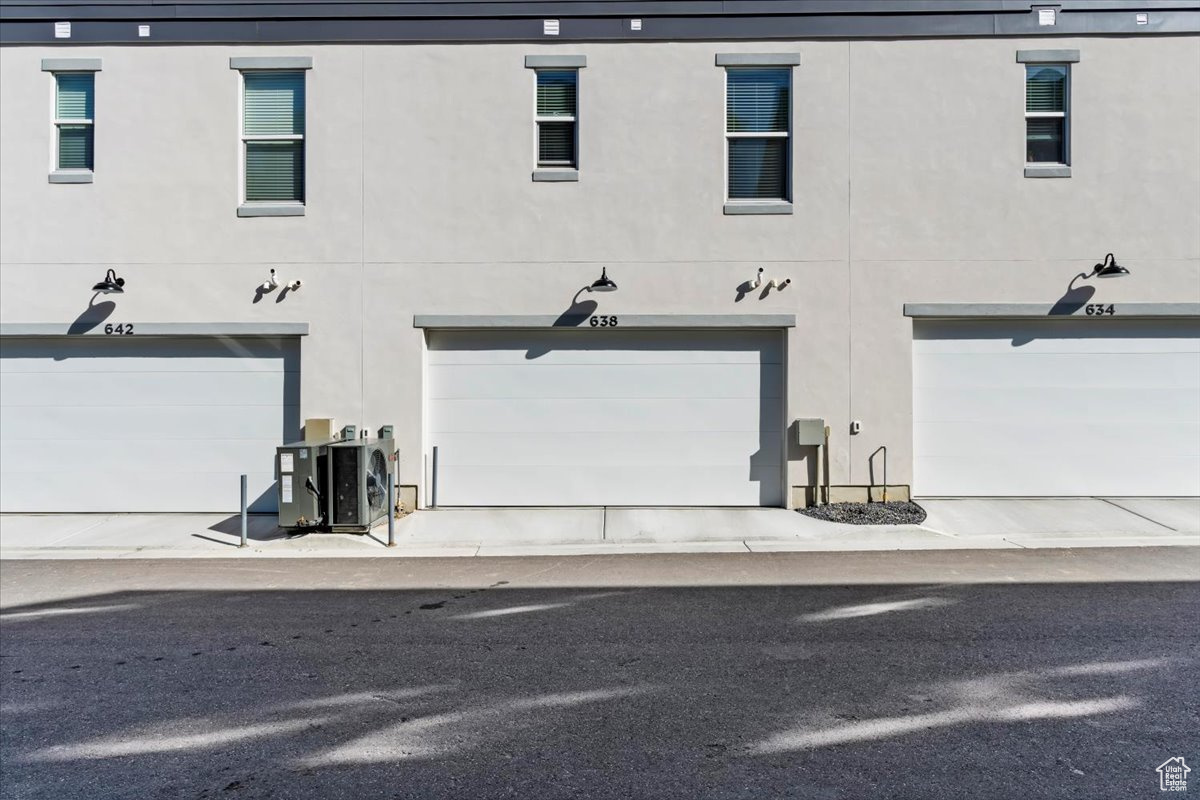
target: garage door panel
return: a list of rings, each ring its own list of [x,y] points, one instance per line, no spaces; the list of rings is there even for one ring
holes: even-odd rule
[[[43,499],[50,492],[54,502],[53,511],[57,513],[146,513],[167,510],[174,512],[237,512],[240,502],[240,477],[224,473],[168,472],[155,470],[117,474],[111,472],[67,471],[48,473],[14,473],[5,477],[5,513],[39,513],[48,511]],[[247,472],[249,511],[256,513],[269,513],[276,510],[273,472]]]
[[[1200,322],[1193,320],[1105,320],[1061,321],[920,321],[914,324],[914,491],[920,495],[1028,496],[1119,495],[1171,496],[1200,494]]]
[[[1126,320],[1106,318],[1102,319],[1018,320],[956,320],[918,321],[914,326],[914,341],[920,343],[917,348],[926,353],[972,353],[1021,351],[1026,353],[1149,352],[1173,352],[1200,353],[1200,345],[1195,336],[1200,323],[1188,320]]]
[[[431,333],[428,360],[428,427],[431,445],[438,448],[438,503],[444,505],[782,505],[782,338],[779,332],[713,331],[569,331],[476,331]]]
[[[989,421],[993,422],[1024,421],[1034,417],[1047,421],[1070,423],[1089,413],[1087,400],[1081,400],[1078,387],[1018,387],[958,389],[939,387],[937,393],[930,393],[919,408],[914,409],[914,423]],[[1188,422],[1194,418],[1196,393],[1183,388],[1159,389],[1116,387],[1107,391],[1105,395],[1109,402],[1104,415],[1109,422],[1136,424],[1147,418],[1162,422]]]
[[[782,405],[778,398],[761,404],[757,399],[693,399],[683,404],[674,399],[531,399],[516,405],[507,400],[443,399],[436,401],[436,412],[430,415],[430,432],[435,435],[450,432],[554,433],[573,434],[583,431],[604,432],[629,432],[750,431],[779,432],[782,427]]]
[[[164,372],[226,371],[234,369],[281,371],[299,371],[299,352],[291,340],[265,337],[259,338],[187,337],[168,338],[131,336],[85,336],[44,339],[6,337],[0,341],[0,373],[34,371],[38,372],[105,371],[110,368],[141,371]]]
[[[618,466],[632,462],[643,466],[742,466],[780,463],[781,449],[780,437],[773,437],[761,442],[758,431],[739,433],[697,432],[685,439],[665,432],[575,434],[566,439],[559,435],[497,434],[493,433],[445,434],[439,436],[439,465],[443,467],[458,466],[548,466],[569,467],[579,462],[579,452],[585,453],[588,463],[597,466]]]
[[[7,439],[0,443],[0,466],[5,472],[14,471],[48,473],[67,468],[91,473],[160,471],[215,472],[224,474],[235,480],[240,473],[255,466],[261,469],[272,465],[278,436],[252,439],[209,439],[207,447],[198,447],[193,439],[186,441],[131,439],[96,442],[83,446],[73,442],[52,442],[36,439]]]
[[[220,355],[166,356],[138,355],[127,351],[119,355],[84,357],[75,354],[68,357],[35,358],[29,350],[13,356],[9,356],[9,348],[5,347],[0,362],[0,374],[7,375],[30,373],[36,374],[109,373],[149,373],[262,372],[277,373],[298,371],[298,366],[281,356],[265,357],[254,353],[241,358],[227,348]],[[146,353],[147,349],[143,347],[137,352]]]
[[[47,406],[22,408],[19,413],[6,407],[0,415],[0,436],[7,440],[28,439],[82,443],[88,441],[102,442],[126,439],[140,440],[201,441],[214,438],[223,440],[277,438],[296,435],[299,406],[272,407],[265,405],[250,406],[131,406],[123,407]]]
[[[936,494],[925,492],[926,496],[996,496],[990,492],[980,491],[980,487],[1002,485],[1007,488],[1003,496],[1028,497],[1116,496],[1147,495],[1146,491],[1136,491],[1141,471],[1150,470],[1157,476],[1153,496],[1174,497],[1196,496],[1200,491],[1200,457],[1160,456],[1142,463],[1128,462],[1122,470],[1065,468],[1052,459],[1031,459],[1014,456],[1002,458],[923,457],[919,462],[917,479],[920,486],[929,485],[940,487]]]
[[[167,381],[162,373],[142,372],[77,372],[66,374],[44,373],[22,373],[5,375],[6,407],[80,403],[93,407],[136,405],[143,406],[214,405],[245,405],[247,397],[259,398],[262,404],[277,406],[285,391],[285,372],[209,372],[195,373],[173,372]]]
[[[436,390],[433,399],[468,397],[473,398],[627,398],[631,396],[644,398],[758,398],[760,393],[768,397],[780,397],[781,387],[777,369],[768,371],[756,364],[748,365],[677,364],[665,371],[662,365],[607,364],[602,368],[595,365],[577,365],[535,368],[507,365],[479,365],[431,366],[430,375]]]
[[[766,474],[752,482],[745,467],[697,467],[684,473],[673,467],[594,467],[565,471],[560,467],[529,466],[504,468],[459,466],[440,470],[438,504],[448,506],[575,505],[670,506],[722,505],[731,506],[781,505],[783,500],[778,466],[761,470]],[[529,486],[555,486],[555,492],[540,498],[530,496]],[[596,501],[598,485],[607,487],[602,503]],[[718,494],[704,491],[705,486],[724,486]]]
[[[1019,379],[1027,385],[1077,387],[1082,389],[1115,387],[1174,388],[1200,389],[1200,355],[1189,359],[1190,353],[1165,353],[1119,354],[1093,353],[1071,354],[982,353],[978,354],[941,354],[923,362],[914,375],[914,385],[923,388],[958,387],[1004,387]]]
[[[1131,458],[1151,458],[1168,451],[1183,456],[1200,455],[1200,423],[1143,423],[1136,426],[1115,426],[1109,423],[1073,422],[1052,422],[1029,420],[1005,423],[945,422],[918,424],[915,428],[915,452],[918,456],[959,454],[965,451],[976,451],[982,459],[1002,441],[1003,449],[1023,452],[1030,458],[1049,457],[1064,468],[1089,470],[1093,458],[1109,459],[1115,450]]]
[[[1029,334],[989,337],[985,334],[967,332],[967,339],[943,338],[916,338],[922,351],[926,353],[980,355],[1016,352],[1031,355],[1079,354],[1146,353],[1187,353],[1200,354],[1200,347],[1188,336],[1158,338],[1147,336],[1127,336],[1114,341],[1111,333],[1107,336],[1096,335],[1076,338],[1063,335],[1072,323],[1058,323],[1054,326],[1060,335],[1052,338],[1040,338]],[[1111,320],[1099,325],[1112,326]]]
[[[660,349],[632,351],[594,350],[579,348],[494,349],[483,351],[430,350],[429,363],[433,365],[448,366],[478,364],[508,366],[556,367],[619,364],[678,364],[682,363],[703,364],[780,364],[779,358],[753,349],[729,349],[725,350],[699,349],[688,351]]]
[[[589,329],[540,332],[532,339],[529,331],[488,331],[484,338],[478,331],[440,331],[429,340],[429,364],[506,364],[546,366],[568,364],[615,364],[637,363],[654,364],[711,363],[782,364],[783,349],[780,337],[765,336],[759,331],[660,330],[649,333],[638,330],[603,330]]]

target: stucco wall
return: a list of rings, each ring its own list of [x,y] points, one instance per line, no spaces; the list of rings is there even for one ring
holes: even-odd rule
[[[395,422],[401,451],[400,482],[421,480],[422,333],[412,328],[413,313],[557,314],[605,265],[621,289],[600,299],[600,313],[795,313],[798,322],[789,339],[788,415],[826,417],[833,429],[832,482],[866,483],[868,454],[888,444],[891,482],[907,483],[911,475],[911,322],[900,313],[905,301],[1055,301],[1073,277],[1113,250],[1135,274],[1100,286],[1097,300],[1200,300],[1200,37],[1178,37],[819,42],[376,46],[2,48],[0,60],[0,313],[5,322],[74,320],[88,304],[88,287],[112,265],[130,282],[113,321],[310,321],[303,347],[302,414],[369,426]],[[715,52],[800,52],[794,75],[794,208],[791,216],[723,216],[723,71],[713,65]],[[229,55],[312,55],[308,82],[307,209],[304,217],[238,219],[238,79]],[[1023,71],[1017,48],[1079,48],[1072,79],[1072,178],[1023,178]],[[533,76],[522,56],[550,52],[587,54],[580,80],[580,182],[533,183]],[[49,185],[52,77],[40,71],[41,57],[102,57],[97,81],[96,176],[92,185]],[[736,288],[759,268],[793,283],[782,293],[736,301]],[[252,301],[269,267],[306,283],[299,292]],[[808,483],[809,465],[795,461],[789,483]],[[848,437],[850,419],[862,419],[863,433]]]

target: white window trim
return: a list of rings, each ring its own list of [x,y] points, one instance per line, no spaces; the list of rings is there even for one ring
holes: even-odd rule
[[[724,207],[727,214],[754,210],[757,206],[771,213],[791,213],[793,193],[792,175],[793,171],[792,136],[795,122],[794,81],[794,64],[784,63],[772,63],[754,64],[747,63],[724,65],[722,117],[724,122],[723,155]],[[784,132],[732,132],[728,130],[728,75],[731,70],[777,68],[787,70],[789,107],[788,116],[788,130]],[[784,138],[789,140],[785,150],[786,157],[785,176],[785,198],[770,199],[731,198],[729,192],[729,140],[737,138]]]
[[[41,59],[41,71],[52,74],[49,116],[52,122],[48,159],[50,169],[48,179],[50,183],[73,184],[92,183],[94,175],[95,143],[94,119],[82,120],[60,120],[57,116],[57,101],[58,79],[59,74],[80,73],[89,73],[93,75],[93,92],[95,92],[95,73],[102,71],[103,63],[101,58],[54,57]],[[62,124],[87,124],[93,127],[93,169],[58,169],[60,130]]]
[[[90,175],[94,173],[94,119],[57,119],[53,121],[54,129],[52,173],[59,174],[77,173]],[[61,139],[61,129],[65,126],[86,126],[92,129],[93,141],[93,168],[64,168],[59,166],[59,162]]]
[[[1041,168],[1069,167],[1071,163],[1071,99],[1072,73],[1071,63],[1051,61],[1044,62],[1024,62],[1025,90],[1023,97],[1027,98],[1027,89],[1029,68],[1034,65],[1044,67],[1048,66],[1065,68],[1063,112],[1035,112],[1025,111],[1023,119],[1063,119],[1063,162],[1035,162],[1025,161],[1026,170],[1034,170]],[[1026,126],[1022,148],[1028,153],[1028,130]],[[1027,99],[1023,99],[1023,104],[1027,105]]]
[[[96,68],[78,69],[56,69],[51,71],[52,79],[51,101],[52,135],[50,143],[50,161],[49,182],[54,183],[92,183],[94,179],[95,147],[95,135],[94,118],[78,119],[62,119],[57,117],[58,80],[60,75],[75,74],[87,74],[93,76],[93,103],[95,103],[95,73],[100,70],[98,65]],[[59,168],[61,127],[65,125],[70,126],[88,126],[92,128],[93,142],[93,168]]]
[[[307,83],[307,71],[311,66],[310,60],[307,66],[283,64],[277,67],[234,67],[238,73],[238,161],[239,167],[237,216],[242,217],[279,216],[304,216],[308,195],[307,114],[308,110]],[[263,72],[267,71],[288,72],[301,72],[303,77],[305,116],[305,134],[277,135],[257,135],[245,133],[245,77],[248,72]],[[303,177],[304,201],[251,201],[246,199],[246,159],[247,143],[252,141],[302,141],[304,154],[303,163],[304,173]]]
[[[533,111],[534,129],[533,158],[535,170],[534,176],[535,180],[552,180],[548,176],[538,174],[560,171],[565,174],[578,173],[580,161],[579,144],[579,120],[580,68],[575,66],[548,66],[531,68],[533,75]],[[556,116],[538,115],[537,110],[537,97],[538,75],[543,71],[565,71],[572,70],[575,74],[576,93],[575,98],[575,114],[568,116]],[[543,162],[540,158],[540,142],[541,126],[542,122],[569,122],[574,124],[573,133],[573,159],[569,162]]]

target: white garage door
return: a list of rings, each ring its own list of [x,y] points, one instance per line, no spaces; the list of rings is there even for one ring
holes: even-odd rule
[[[237,511],[239,504],[239,474],[247,473],[252,511],[274,511],[273,462],[275,445],[299,437],[299,352],[296,340],[257,339],[92,337],[36,339],[3,338],[0,345],[0,507],[5,512],[62,512]]]
[[[1200,494],[1200,321],[1102,320],[974,321],[915,322],[914,327],[914,490],[922,496],[1188,496]]]
[[[782,332],[743,331],[452,331],[430,333],[428,359],[428,428],[430,445],[438,447],[437,500],[439,505],[561,506],[566,505],[769,506],[782,505]]]

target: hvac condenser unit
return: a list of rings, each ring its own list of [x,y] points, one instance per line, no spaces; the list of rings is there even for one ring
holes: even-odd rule
[[[327,528],[336,531],[365,531],[388,513],[388,482],[393,472],[391,458],[395,450],[394,440],[389,436],[375,439],[355,439],[332,443],[327,446]],[[380,433],[390,434],[390,426],[386,426]]]
[[[328,463],[327,448],[331,441],[314,443],[306,442],[289,443],[277,448],[276,460],[278,513],[278,525],[282,528],[292,530],[315,530],[325,524],[325,496],[328,479]]]

